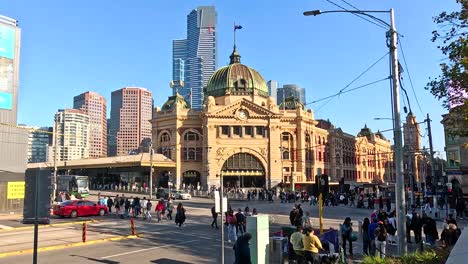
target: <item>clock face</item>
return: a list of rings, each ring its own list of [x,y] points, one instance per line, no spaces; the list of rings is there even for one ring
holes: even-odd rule
[[[244,120],[246,120],[248,117],[248,115],[247,111],[243,110],[240,110],[238,113],[238,115],[239,119]]]

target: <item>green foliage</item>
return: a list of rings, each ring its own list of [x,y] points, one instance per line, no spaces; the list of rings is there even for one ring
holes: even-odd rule
[[[363,260],[362,264],[441,264],[445,262],[449,255],[450,250],[431,250],[423,252],[417,252],[400,257],[389,257],[383,258],[366,256]]]
[[[461,126],[452,127],[452,131],[462,136],[468,136],[468,63],[468,0],[455,0],[460,4],[461,10],[449,13],[443,12],[434,18],[434,22],[438,25],[438,30],[432,31],[432,41],[438,44],[438,47],[442,52],[445,57],[443,62],[440,64],[441,70],[441,74],[434,79],[430,79],[426,87],[437,99],[442,100],[445,108],[449,109],[458,104],[456,116],[461,117],[462,121]]]

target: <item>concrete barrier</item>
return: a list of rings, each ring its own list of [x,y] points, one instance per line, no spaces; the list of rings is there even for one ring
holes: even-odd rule
[[[446,262],[446,264],[452,264],[467,263],[466,261],[468,258],[468,253],[467,246],[466,246],[468,242],[468,228],[464,228],[463,232],[462,233],[457,242],[453,248]]]

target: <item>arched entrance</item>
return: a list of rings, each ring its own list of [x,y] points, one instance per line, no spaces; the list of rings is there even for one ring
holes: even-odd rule
[[[188,187],[189,186],[198,187],[196,186],[200,184],[200,174],[198,171],[190,170],[183,173],[183,184]]]
[[[221,170],[221,174],[223,178],[223,182],[225,187],[265,187],[265,171],[264,167],[258,158],[248,153],[238,153],[233,155],[228,159],[224,163]]]

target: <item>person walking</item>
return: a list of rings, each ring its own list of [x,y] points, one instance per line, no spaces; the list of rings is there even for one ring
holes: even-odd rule
[[[363,245],[363,254],[365,255],[369,255],[370,243],[370,239],[368,231],[369,231],[369,228],[370,222],[368,217],[364,218],[362,226]]]
[[[233,211],[229,211],[227,215],[228,233],[228,241],[229,243],[232,241],[236,242],[237,238],[236,228],[237,226],[237,220],[233,213]]]
[[[250,233],[245,233],[240,237],[239,237],[233,247],[235,258],[234,264],[251,264],[251,258],[249,245],[249,241],[250,241],[252,237]]]
[[[220,229],[218,227],[217,221],[218,213],[217,214],[216,210],[214,205],[211,209],[211,212],[213,220],[211,224],[211,227],[214,228],[216,227],[216,229]]]
[[[435,220],[428,216],[427,214],[423,213],[422,223],[423,225],[423,230],[425,235],[426,241],[426,243],[432,246],[435,245],[435,242],[438,238],[439,240],[437,228]]]
[[[411,222],[411,226],[412,226],[415,238],[415,243],[417,244],[421,243],[422,239],[422,220],[419,214],[418,213],[414,213]]]
[[[174,205],[173,200],[172,198],[169,198],[167,202],[167,212],[168,210],[167,216],[168,220],[172,220],[172,214],[174,209]]]
[[[114,203],[112,199],[110,199],[112,198],[108,196],[107,199],[107,204],[106,204],[108,208],[109,214],[112,214],[112,208],[114,205]]]
[[[465,201],[462,196],[457,199],[456,208],[456,218],[463,219],[464,215],[465,207]]]
[[[297,264],[303,264],[304,262],[304,248],[303,239],[304,237],[303,230],[302,226],[297,226],[296,231],[291,235],[290,240],[291,243],[293,247],[294,255],[294,260],[295,258]]]
[[[146,197],[142,197],[144,198],[140,200],[140,202],[141,214],[142,214],[144,219],[146,219],[147,215],[147,201]]]
[[[244,214],[243,213],[241,208],[238,208],[238,214],[237,212],[235,216],[236,218],[237,223],[237,227],[238,235],[240,231],[240,233],[241,235],[246,232],[246,218]]]
[[[389,197],[387,197],[386,201],[387,213],[390,213],[391,209],[391,198]]]
[[[178,223],[178,228],[180,229],[184,223],[186,219],[186,215],[185,213],[186,211],[183,206],[182,203],[179,203],[176,210],[176,215],[175,220],[176,226]]]
[[[387,231],[383,222],[379,220],[377,229],[375,231],[375,240],[376,250],[377,256],[381,258],[385,258],[386,254],[386,247]]]
[[[379,201],[379,210],[383,210],[384,207],[383,196],[380,196]]]
[[[388,237],[388,241],[390,245],[396,245],[396,239],[397,225],[395,217],[396,216],[392,213],[391,213],[387,221],[386,230],[387,228]]]
[[[301,224],[304,228],[311,227],[312,227],[312,225],[310,217],[310,213],[308,210],[304,216],[302,216],[301,220]]]
[[[304,254],[305,260],[313,264],[320,263],[318,252],[323,249],[320,240],[317,236],[314,235],[312,228],[311,229],[310,227],[305,229],[305,235],[303,236]]]
[[[146,219],[149,221],[151,221],[152,217],[151,212],[152,207],[152,203],[151,203],[150,199],[148,199],[146,205]]]
[[[158,223],[162,220],[162,212],[164,208],[164,199],[160,199],[160,200],[156,206],[155,209],[156,214]]]
[[[372,223],[369,225],[368,232],[369,237],[370,241],[369,250],[370,256],[375,256],[375,252],[376,248],[375,241],[376,240],[375,235],[375,230],[376,230],[378,226],[378,222],[377,218],[373,218]]]
[[[350,217],[346,217],[345,220],[341,226],[342,245],[344,253],[345,253],[346,256],[346,241],[348,241],[349,245],[349,253],[352,257],[353,256],[353,252],[351,236],[353,229],[352,230],[352,225]]]

